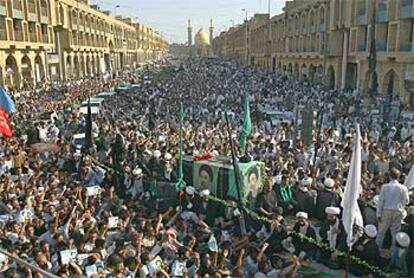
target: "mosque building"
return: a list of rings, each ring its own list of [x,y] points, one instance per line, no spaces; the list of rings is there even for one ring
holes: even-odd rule
[[[201,27],[193,37],[193,28],[192,21],[190,18],[188,21],[187,33],[188,35],[188,40],[186,44],[171,44],[171,52],[173,56],[202,57],[212,56],[212,47],[211,47],[213,39],[214,34],[213,19],[210,20],[209,33],[208,33]]]

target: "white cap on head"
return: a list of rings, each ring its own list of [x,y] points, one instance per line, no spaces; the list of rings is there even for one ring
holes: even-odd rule
[[[328,214],[335,215],[339,215],[341,211],[340,208],[336,207],[326,207],[325,209],[325,213]]]
[[[172,159],[172,155],[170,153],[166,153],[164,157],[164,158],[166,161],[170,161]]]
[[[239,209],[237,207],[235,210],[234,208],[233,214],[236,218],[237,217],[241,215],[241,213]]]
[[[381,195],[375,195],[372,200],[373,202],[373,206],[376,208],[379,202],[380,196]]]
[[[161,152],[159,150],[155,150],[153,153],[154,158],[160,158],[161,156]]]
[[[364,231],[367,236],[371,238],[375,238],[377,235],[377,229],[375,225],[369,224],[364,227]]]
[[[211,195],[210,194],[210,190],[209,189],[205,189],[201,191],[200,194],[202,197],[207,196]]]
[[[311,184],[312,182],[312,178],[308,177],[304,178],[302,180],[302,185],[307,186]]]
[[[142,169],[140,168],[135,168],[132,172],[132,174],[137,176],[142,174]]]
[[[282,180],[282,175],[277,175],[275,178],[275,183],[277,184],[281,184]]]
[[[334,186],[335,182],[333,179],[329,178],[327,178],[326,180],[325,178],[324,184],[326,188],[332,188]]]
[[[299,218],[308,219],[308,213],[304,212],[300,212],[302,211],[298,212],[297,211],[296,218]]]
[[[404,248],[405,248],[409,247],[411,240],[408,234],[404,232],[398,232],[396,235],[396,240],[399,245]]]
[[[191,186],[187,186],[185,190],[186,194],[190,195],[194,195],[195,191],[195,188]]]

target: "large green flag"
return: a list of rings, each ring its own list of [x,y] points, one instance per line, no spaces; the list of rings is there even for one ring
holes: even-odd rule
[[[248,138],[251,132],[252,128],[250,113],[249,99],[247,95],[245,95],[243,103],[244,114],[243,123],[243,129],[241,135],[240,142],[240,146],[242,150],[245,150],[246,148]]]
[[[176,191],[178,192],[182,190],[186,185],[186,184],[183,177],[183,125],[184,111],[182,101],[180,104],[180,116],[179,114],[180,119],[180,123],[179,140],[179,163],[178,180],[176,184]]]

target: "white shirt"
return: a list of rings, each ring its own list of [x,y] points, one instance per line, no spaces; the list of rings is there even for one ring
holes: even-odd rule
[[[271,269],[273,270],[271,271],[266,274],[265,274],[261,272],[256,273],[254,276],[254,278],[277,278],[278,276],[278,274],[276,270],[275,269]]]
[[[43,142],[45,142],[47,138],[47,130],[42,128],[38,128],[39,134],[39,139]]]
[[[409,197],[408,190],[406,186],[401,184],[398,181],[394,180],[389,183],[383,185],[381,189],[379,201],[377,207],[377,215],[381,217],[383,210],[389,210],[402,212],[405,208],[409,201]]]

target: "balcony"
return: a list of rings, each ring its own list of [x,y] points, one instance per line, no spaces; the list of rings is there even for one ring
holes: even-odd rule
[[[41,24],[48,24],[49,23],[48,18],[47,16],[42,15],[41,18]]]
[[[376,45],[376,50],[380,52],[382,52],[386,51],[386,45],[385,43],[377,42]]]
[[[14,33],[15,41],[23,41],[23,32],[20,30],[15,30]]]
[[[405,43],[401,43],[400,47],[400,51],[403,52],[411,52],[413,49],[413,44],[410,42],[403,42]]]
[[[7,11],[5,6],[4,5],[0,5],[0,15],[5,16],[7,15]]]
[[[13,9],[13,18],[15,19],[19,19],[23,20],[24,18],[23,19],[23,14],[22,10]]]
[[[358,9],[357,15],[358,25],[366,25],[367,23],[367,13],[365,8],[362,8]]]
[[[31,22],[35,22],[37,21],[37,17],[35,13],[28,13],[28,21]]]
[[[404,6],[401,6],[400,9],[400,18],[403,19],[414,18],[414,16],[413,5],[408,5]]]
[[[358,44],[358,51],[361,52],[365,52],[367,47],[368,46],[364,43],[360,43],[362,44]]]
[[[376,21],[379,23],[383,23],[388,22],[388,11],[386,10],[379,10],[376,15]]]
[[[37,37],[35,32],[29,32],[30,43],[31,42],[37,42]]]

